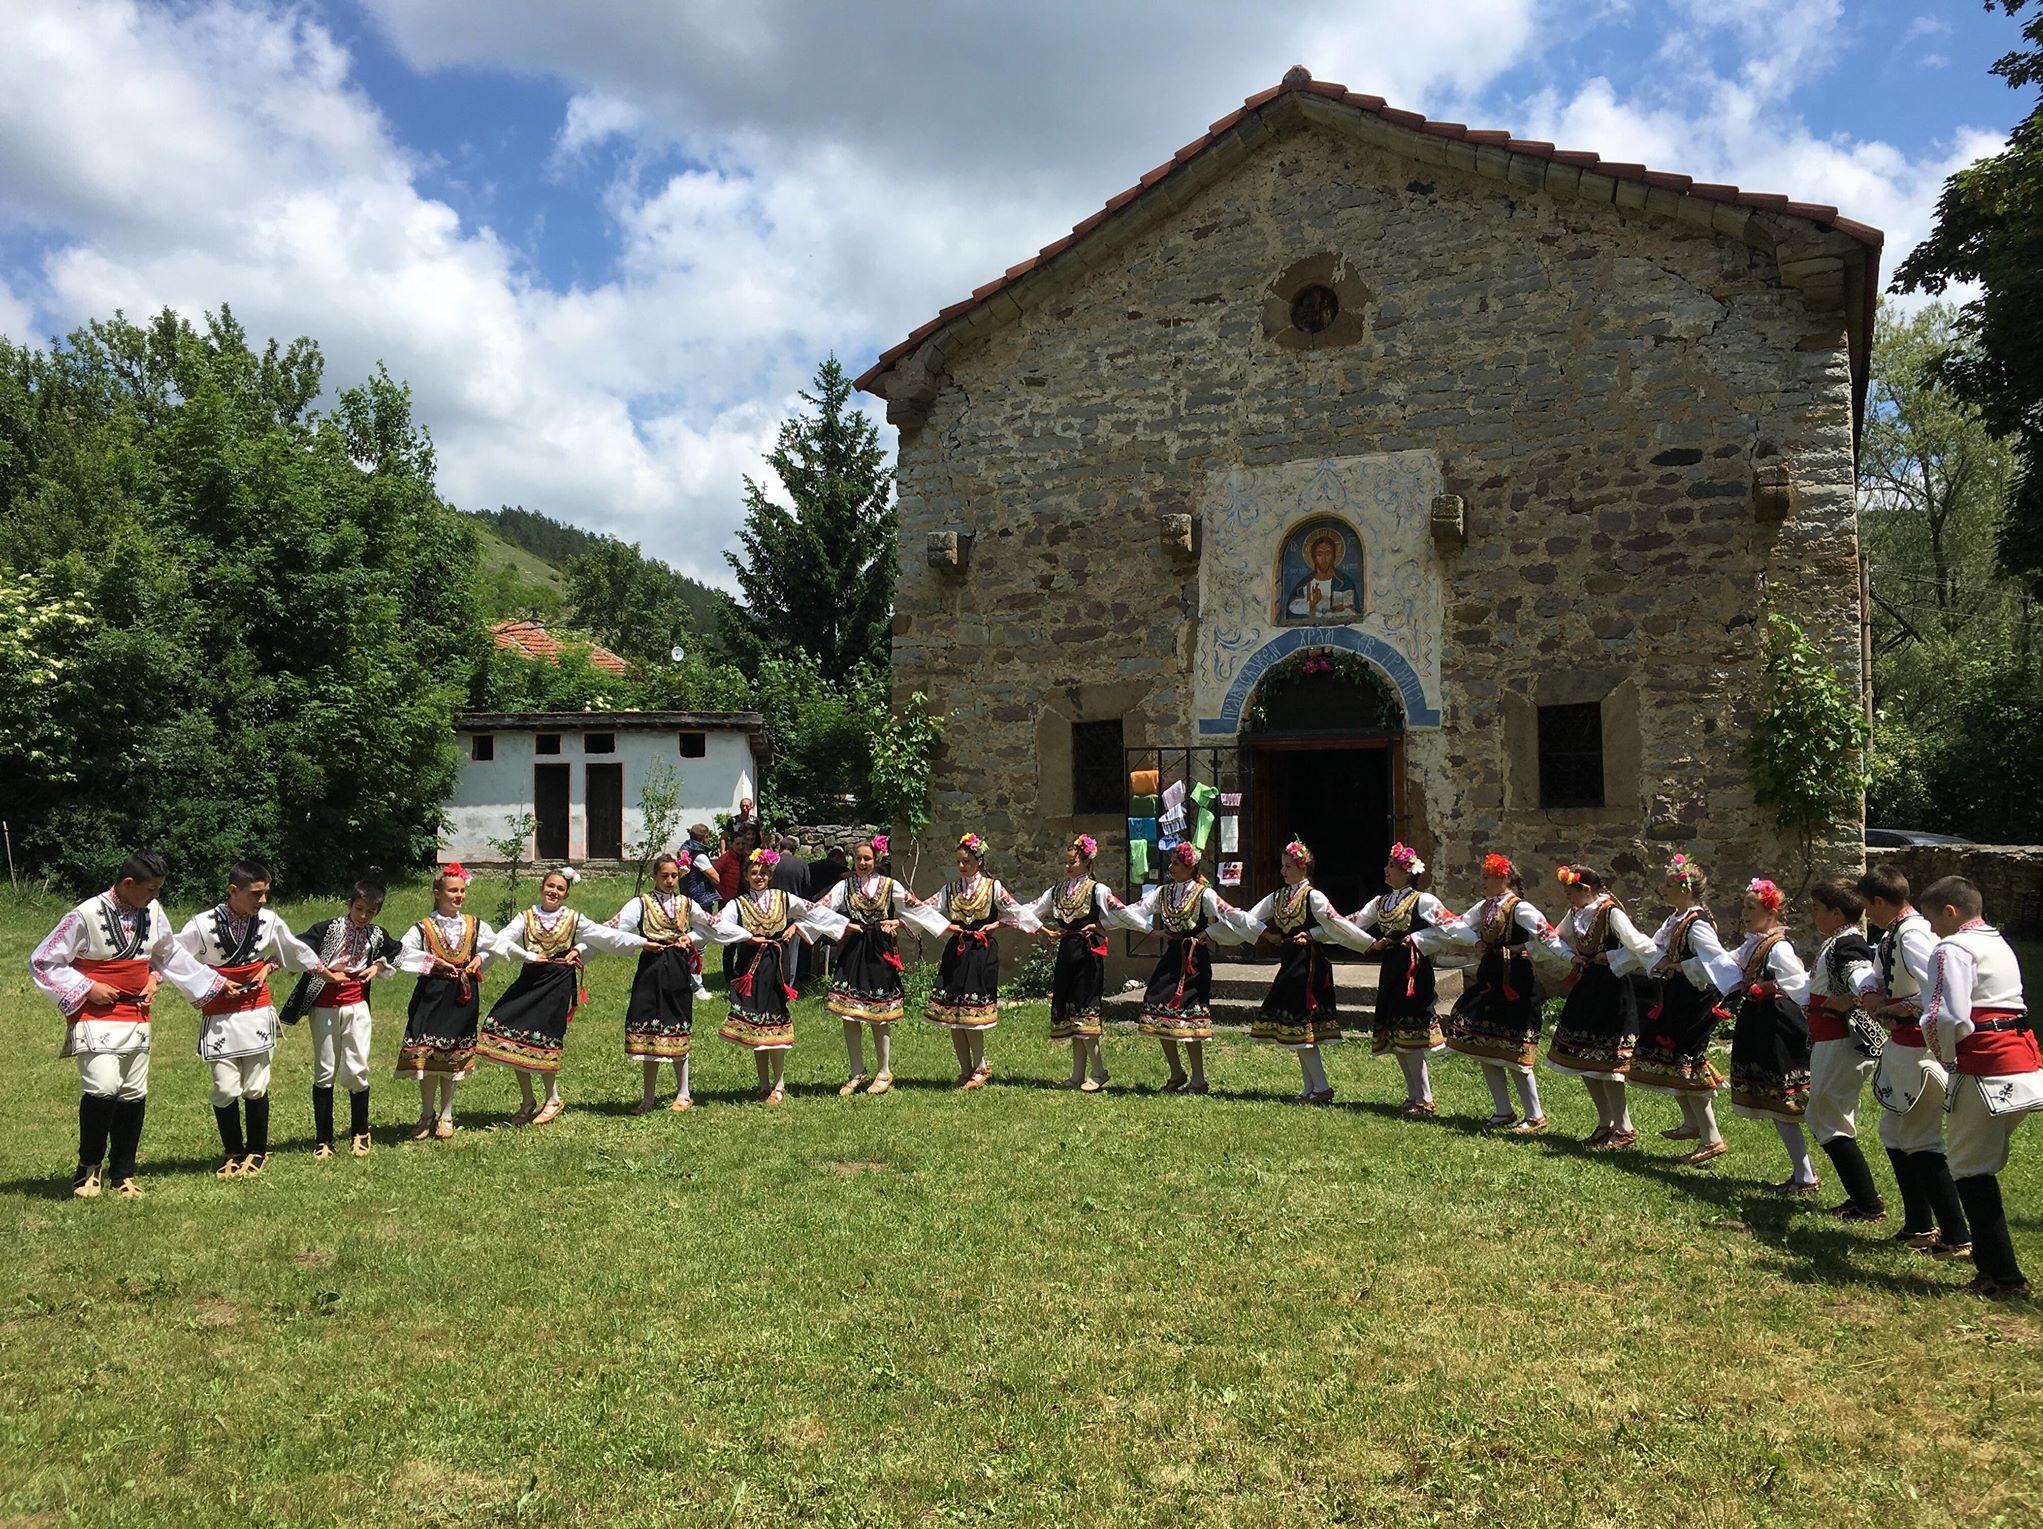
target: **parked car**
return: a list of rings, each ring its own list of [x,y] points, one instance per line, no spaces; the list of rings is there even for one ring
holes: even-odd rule
[[[1971,844],[1975,842],[1965,837],[1917,830],[1867,827],[1864,832],[1864,843],[1869,847],[1893,848],[1898,847]]]

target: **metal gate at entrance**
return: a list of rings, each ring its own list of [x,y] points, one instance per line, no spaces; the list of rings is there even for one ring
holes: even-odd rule
[[[1240,903],[1254,887],[1249,871],[1253,826],[1249,815],[1251,759],[1236,743],[1124,749],[1128,791],[1129,876],[1123,897],[1133,903],[1146,887],[1169,880],[1169,854],[1178,842],[1188,839],[1202,849],[1201,870],[1225,900]],[[1129,954],[1154,955],[1162,950],[1162,941],[1155,936],[1127,935]]]

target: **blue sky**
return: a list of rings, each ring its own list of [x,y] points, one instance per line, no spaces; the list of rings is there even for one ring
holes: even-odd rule
[[[853,370],[939,308],[1048,241],[1292,64],[1427,113],[1820,202],[1887,229],[1889,269],[1925,230],[1945,174],[1996,145],[2028,105],[1985,70],[2017,41],[2015,24],[1969,0],[1365,0],[1034,0],[838,0],[326,0],[292,5],[261,0],[8,0],[10,48],[0,49],[0,334],[41,337],[112,309],[232,307],[253,332],[318,337],[335,380],[358,378],[380,359],[411,382],[440,447],[443,491],[468,507],[514,502],[633,539],[695,574],[720,579],[741,490],[816,360],[834,350]]]

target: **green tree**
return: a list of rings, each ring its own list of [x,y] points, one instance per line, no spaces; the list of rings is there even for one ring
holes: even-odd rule
[[[1778,828],[1795,837],[1801,848],[1805,882],[1812,871],[1816,836],[1856,809],[1867,782],[1862,759],[1868,731],[1858,697],[1841,682],[1835,667],[1794,621],[1772,613],[1767,634],[1762,708],[1753,728],[1750,757],[1755,803],[1772,811]]]
[[[1957,324],[1966,344],[1949,352],[1942,371],[1954,393],[1979,409],[1992,431],[2011,437],[2021,466],[1998,543],[2002,565],[2027,580],[2032,594],[2043,594],[2043,346],[2036,341],[2043,328],[2043,90],[2001,153],[1953,174],[1940,198],[1935,229],[1897,270],[1896,290],[1943,293],[1952,282],[1977,283],[1981,292],[1961,307]],[[2030,47],[2007,52],[1991,70],[2015,90],[2043,86],[2043,8],[2030,15],[2020,33]],[[2013,18],[2029,8],[2035,0],[1986,0]]]
[[[90,609],[63,747],[74,783],[58,787],[47,773],[0,778],[0,805],[42,870],[78,885],[97,885],[120,854],[140,843],[166,848],[185,876],[209,885],[231,855],[257,852],[298,885],[342,885],[368,865],[407,866],[431,855],[455,766],[447,724],[481,650],[471,580],[474,534],[434,493],[432,441],[412,416],[409,391],[380,371],[318,412],[324,362],[309,339],[256,351],[226,308],[197,328],[167,310],[144,327],[119,317],[89,325],[46,351],[0,342],[0,565]]]
[[[851,406],[852,384],[833,355],[818,368],[811,392],[800,395],[814,410],[784,422],[768,460],[786,502],[778,501],[749,476],[745,480],[745,521],[738,534],[743,556],[725,553],[742,592],[742,602],[724,598],[718,626],[729,651],[752,669],[766,655],[806,653],[830,676],[845,676],[861,663],[885,663],[889,648],[895,572],[895,519],[891,476],[874,422]]]
[[[664,564],[644,557],[637,545],[602,536],[566,563],[566,603],[575,623],[602,644],[622,656],[643,663],[668,661],[673,646],[688,646],[693,633],[682,579]]]

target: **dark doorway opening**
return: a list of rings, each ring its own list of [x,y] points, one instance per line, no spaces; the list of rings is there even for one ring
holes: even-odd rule
[[[1313,881],[1341,913],[1350,915],[1381,888],[1383,867],[1395,834],[1396,779],[1401,773],[1402,744],[1393,740],[1273,740],[1254,743],[1255,820],[1260,826],[1253,876],[1258,889],[1272,889],[1281,884],[1280,857],[1284,845],[1294,838],[1302,840],[1315,854]]]
[[[570,766],[565,764],[539,764],[534,767],[535,854],[537,859],[565,861],[568,857],[569,827]]]
[[[623,792],[621,763],[586,765],[587,858],[594,860],[623,858]]]

